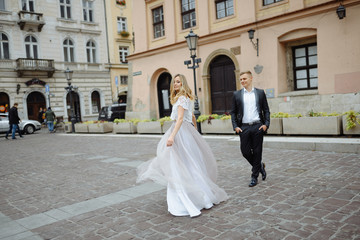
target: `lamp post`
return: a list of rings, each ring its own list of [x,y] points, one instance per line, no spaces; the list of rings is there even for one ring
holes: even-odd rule
[[[197,94],[196,79],[196,74],[195,69],[199,67],[199,63],[201,62],[201,58],[196,58],[196,52],[198,37],[191,29],[190,32],[185,38],[187,42],[189,50],[190,50],[190,56],[192,60],[192,65],[189,64],[191,64],[191,60],[184,61],[184,64],[188,66],[186,67],[189,69],[193,69],[194,84],[195,94],[194,113],[194,114],[197,120],[200,115],[199,106]],[[201,127],[200,123],[197,122],[197,128],[199,133],[201,133]]]
[[[259,56],[259,40],[260,39],[256,38],[256,43],[253,41],[254,37],[255,30],[251,29],[248,31],[250,41],[251,41],[254,47],[257,51],[257,56]]]
[[[74,114],[73,103],[72,92],[74,87],[73,87],[71,83],[73,71],[71,71],[68,67],[65,72],[66,78],[68,82],[68,87],[65,87],[65,88],[70,96],[70,111],[71,113],[70,120],[72,124],[72,131],[74,134],[75,130],[75,127],[74,127],[76,120]]]

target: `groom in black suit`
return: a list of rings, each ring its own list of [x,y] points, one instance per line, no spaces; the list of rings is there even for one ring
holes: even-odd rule
[[[265,165],[262,161],[262,153],[263,137],[270,125],[270,113],[266,96],[264,90],[260,89],[254,88],[252,84],[253,77],[250,71],[240,72],[240,82],[243,87],[241,90],[234,92],[232,103],[231,116],[233,128],[240,137],[241,142],[240,147],[243,155],[252,166],[252,170],[251,181],[248,187],[253,187],[257,185],[258,181],[257,179],[260,172],[262,175],[262,179],[265,180],[266,176]]]

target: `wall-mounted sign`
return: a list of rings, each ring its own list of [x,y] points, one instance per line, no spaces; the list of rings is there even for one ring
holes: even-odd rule
[[[34,78],[30,80],[26,82],[25,81],[26,86],[35,85],[40,85],[45,86],[46,84],[47,83],[37,78]]]
[[[133,76],[137,76],[142,74],[142,71],[136,71],[138,72],[133,72]]]

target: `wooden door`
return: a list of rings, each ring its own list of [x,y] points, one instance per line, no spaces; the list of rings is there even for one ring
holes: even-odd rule
[[[45,98],[43,94],[39,92],[33,92],[29,94],[27,98],[27,107],[28,119],[33,120],[37,120],[41,122],[41,121],[39,118],[39,112],[40,108],[46,109],[46,102]]]
[[[236,91],[236,84],[235,67],[231,59],[226,56],[219,56],[214,59],[210,65],[210,82],[211,94],[212,114],[219,114],[229,113],[231,109],[231,104],[233,92]]]

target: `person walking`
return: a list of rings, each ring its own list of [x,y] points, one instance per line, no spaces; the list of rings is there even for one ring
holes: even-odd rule
[[[170,101],[173,106],[170,118],[174,121],[171,126],[162,137],[158,144],[156,157],[140,165],[137,169],[138,176],[137,183],[147,180],[152,180],[160,184],[167,186],[167,199],[168,211],[175,216],[186,216],[195,217],[200,215],[203,208],[208,209],[217,204],[228,199],[228,196],[224,190],[216,185],[217,175],[217,168],[216,161],[209,146],[196,129],[196,120],[193,114],[193,103],[194,97],[187,83],[185,76],[178,74],[172,80],[170,86]]]
[[[51,107],[48,107],[47,111],[45,113],[45,117],[48,128],[50,133],[53,133],[54,131],[54,123],[55,117],[56,117],[54,112],[51,109]]]
[[[249,187],[257,186],[259,173],[262,173],[262,180],[266,180],[267,174],[265,168],[265,163],[262,162],[263,137],[270,125],[270,113],[266,96],[264,90],[253,87],[253,77],[250,71],[240,72],[240,82],[243,87],[241,90],[234,92],[232,100],[231,119],[233,128],[240,137],[240,147],[242,154],[252,166],[252,172]]]
[[[45,112],[42,107],[40,107],[38,115],[38,121],[42,124],[44,120],[44,117],[43,116]]]
[[[11,132],[12,134],[12,139],[16,139],[15,134],[17,129],[20,138],[24,138],[23,137],[20,130],[19,125],[18,125],[21,121],[18,115],[18,109],[17,111],[18,103],[14,103],[13,107],[9,110],[9,116],[8,114],[9,122],[9,129],[5,136],[6,139],[8,139],[8,136]]]

